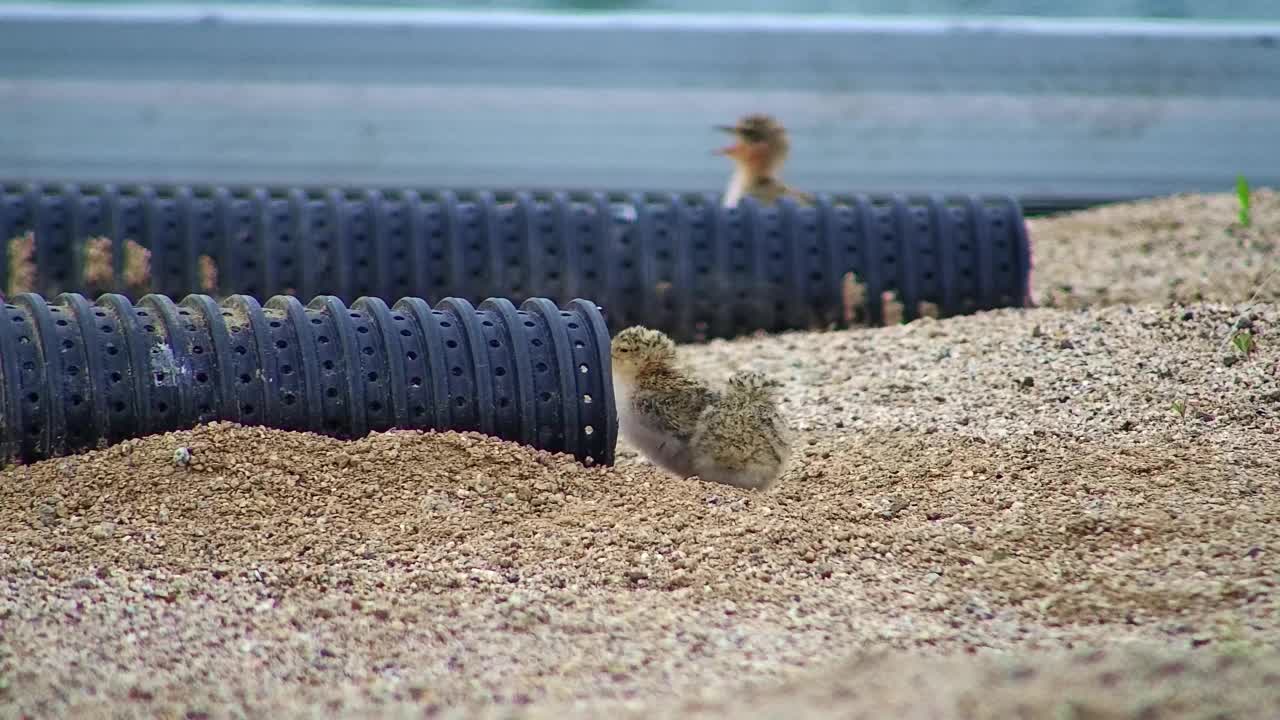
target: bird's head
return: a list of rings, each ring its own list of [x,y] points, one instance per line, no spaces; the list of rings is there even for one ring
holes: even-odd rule
[[[674,342],[662,332],[638,326],[633,326],[621,330],[611,341],[611,362],[614,373],[624,378],[633,378],[641,372],[663,369],[672,365],[676,357]]]
[[[757,113],[742,116],[734,126],[717,126],[717,129],[732,135],[735,142],[714,152],[731,158],[739,168],[754,176],[766,176],[774,174],[786,160],[789,150],[789,144],[785,128],[770,115]]]

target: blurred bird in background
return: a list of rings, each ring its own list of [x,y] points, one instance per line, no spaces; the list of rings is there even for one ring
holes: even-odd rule
[[[734,208],[743,197],[749,196],[764,204],[773,204],[783,197],[789,197],[804,205],[812,204],[814,199],[811,195],[789,188],[778,177],[789,152],[789,143],[785,128],[771,115],[756,113],[742,116],[734,126],[717,126],[718,130],[732,134],[736,142],[714,152],[734,160],[735,167],[722,200],[722,206]]]

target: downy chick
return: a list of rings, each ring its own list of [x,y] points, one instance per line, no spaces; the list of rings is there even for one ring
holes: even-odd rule
[[[717,393],[676,366],[675,344],[663,333],[635,325],[621,331],[612,340],[611,351],[615,395],[621,433],[651,462],[684,478],[694,474],[689,445],[702,412],[717,399]]]
[[[734,126],[717,126],[717,129],[734,135],[736,143],[714,151],[733,159],[735,167],[722,201],[723,207],[735,207],[744,196],[749,196],[766,205],[776,203],[781,197],[790,197],[804,205],[812,204],[813,196],[790,188],[781,182],[778,176],[789,153],[789,141],[784,127],[771,116],[764,114],[743,115]]]
[[[790,456],[789,431],[777,408],[776,393],[779,383],[757,372],[739,372],[729,379],[728,386],[717,402],[710,404],[700,417],[690,444],[695,473],[702,479],[743,488],[767,490],[782,472]]]
[[[683,478],[696,475],[705,480],[746,488],[766,489],[777,478],[789,455],[784,423],[777,413],[774,392],[778,384],[757,373],[740,373],[732,377],[724,393],[718,393],[676,365],[675,344],[661,332],[637,326],[620,331],[611,344],[615,391],[621,432],[652,463]]]

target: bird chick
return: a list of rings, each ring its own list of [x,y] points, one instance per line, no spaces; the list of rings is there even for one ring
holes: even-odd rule
[[[694,474],[689,445],[702,412],[717,399],[717,393],[676,366],[675,344],[664,333],[634,325],[621,331],[612,340],[611,353],[616,404],[621,432],[651,462],[682,477]]]
[[[775,481],[790,455],[784,422],[777,412],[775,394],[777,383],[756,372],[736,373],[721,394],[676,365],[675,344],[662,332],[634,326],[619,332],[612,342],[611,352],[620,429],[625,437],[652,463],[683,478],[695,475],[705,480],[745,488],[766,489]]]
[[[735,167],[722,200],[723,207],[735,207],[744,196],[750,196],[764,204],[773,204],[783,197],[789,197],[804,205],[813,204],[812,195],[791,189],[779,180],[778,175],[789,153],[789,143],[785,128],[771,116],[764,114],[743,115],[734,126],[717,126],[717,129],[734,135],[736,143],[714,151],[733,159]]]
[[[782,472],[790,456],[789,430],[778,411],[776,393],[779,383],[757,372],[739,372],[729,379],[728,386],[717,402],[710,404],[701,415],[690,444],[695,473],[702,479],[743,488],[764,490],[769,488]]]

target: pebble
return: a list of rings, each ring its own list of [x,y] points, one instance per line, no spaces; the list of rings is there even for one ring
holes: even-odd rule
[[[90,531],[90,535],[93,539],[101,541],[112,538],[116,529],[115,523],[105,522],[94,525]]]

